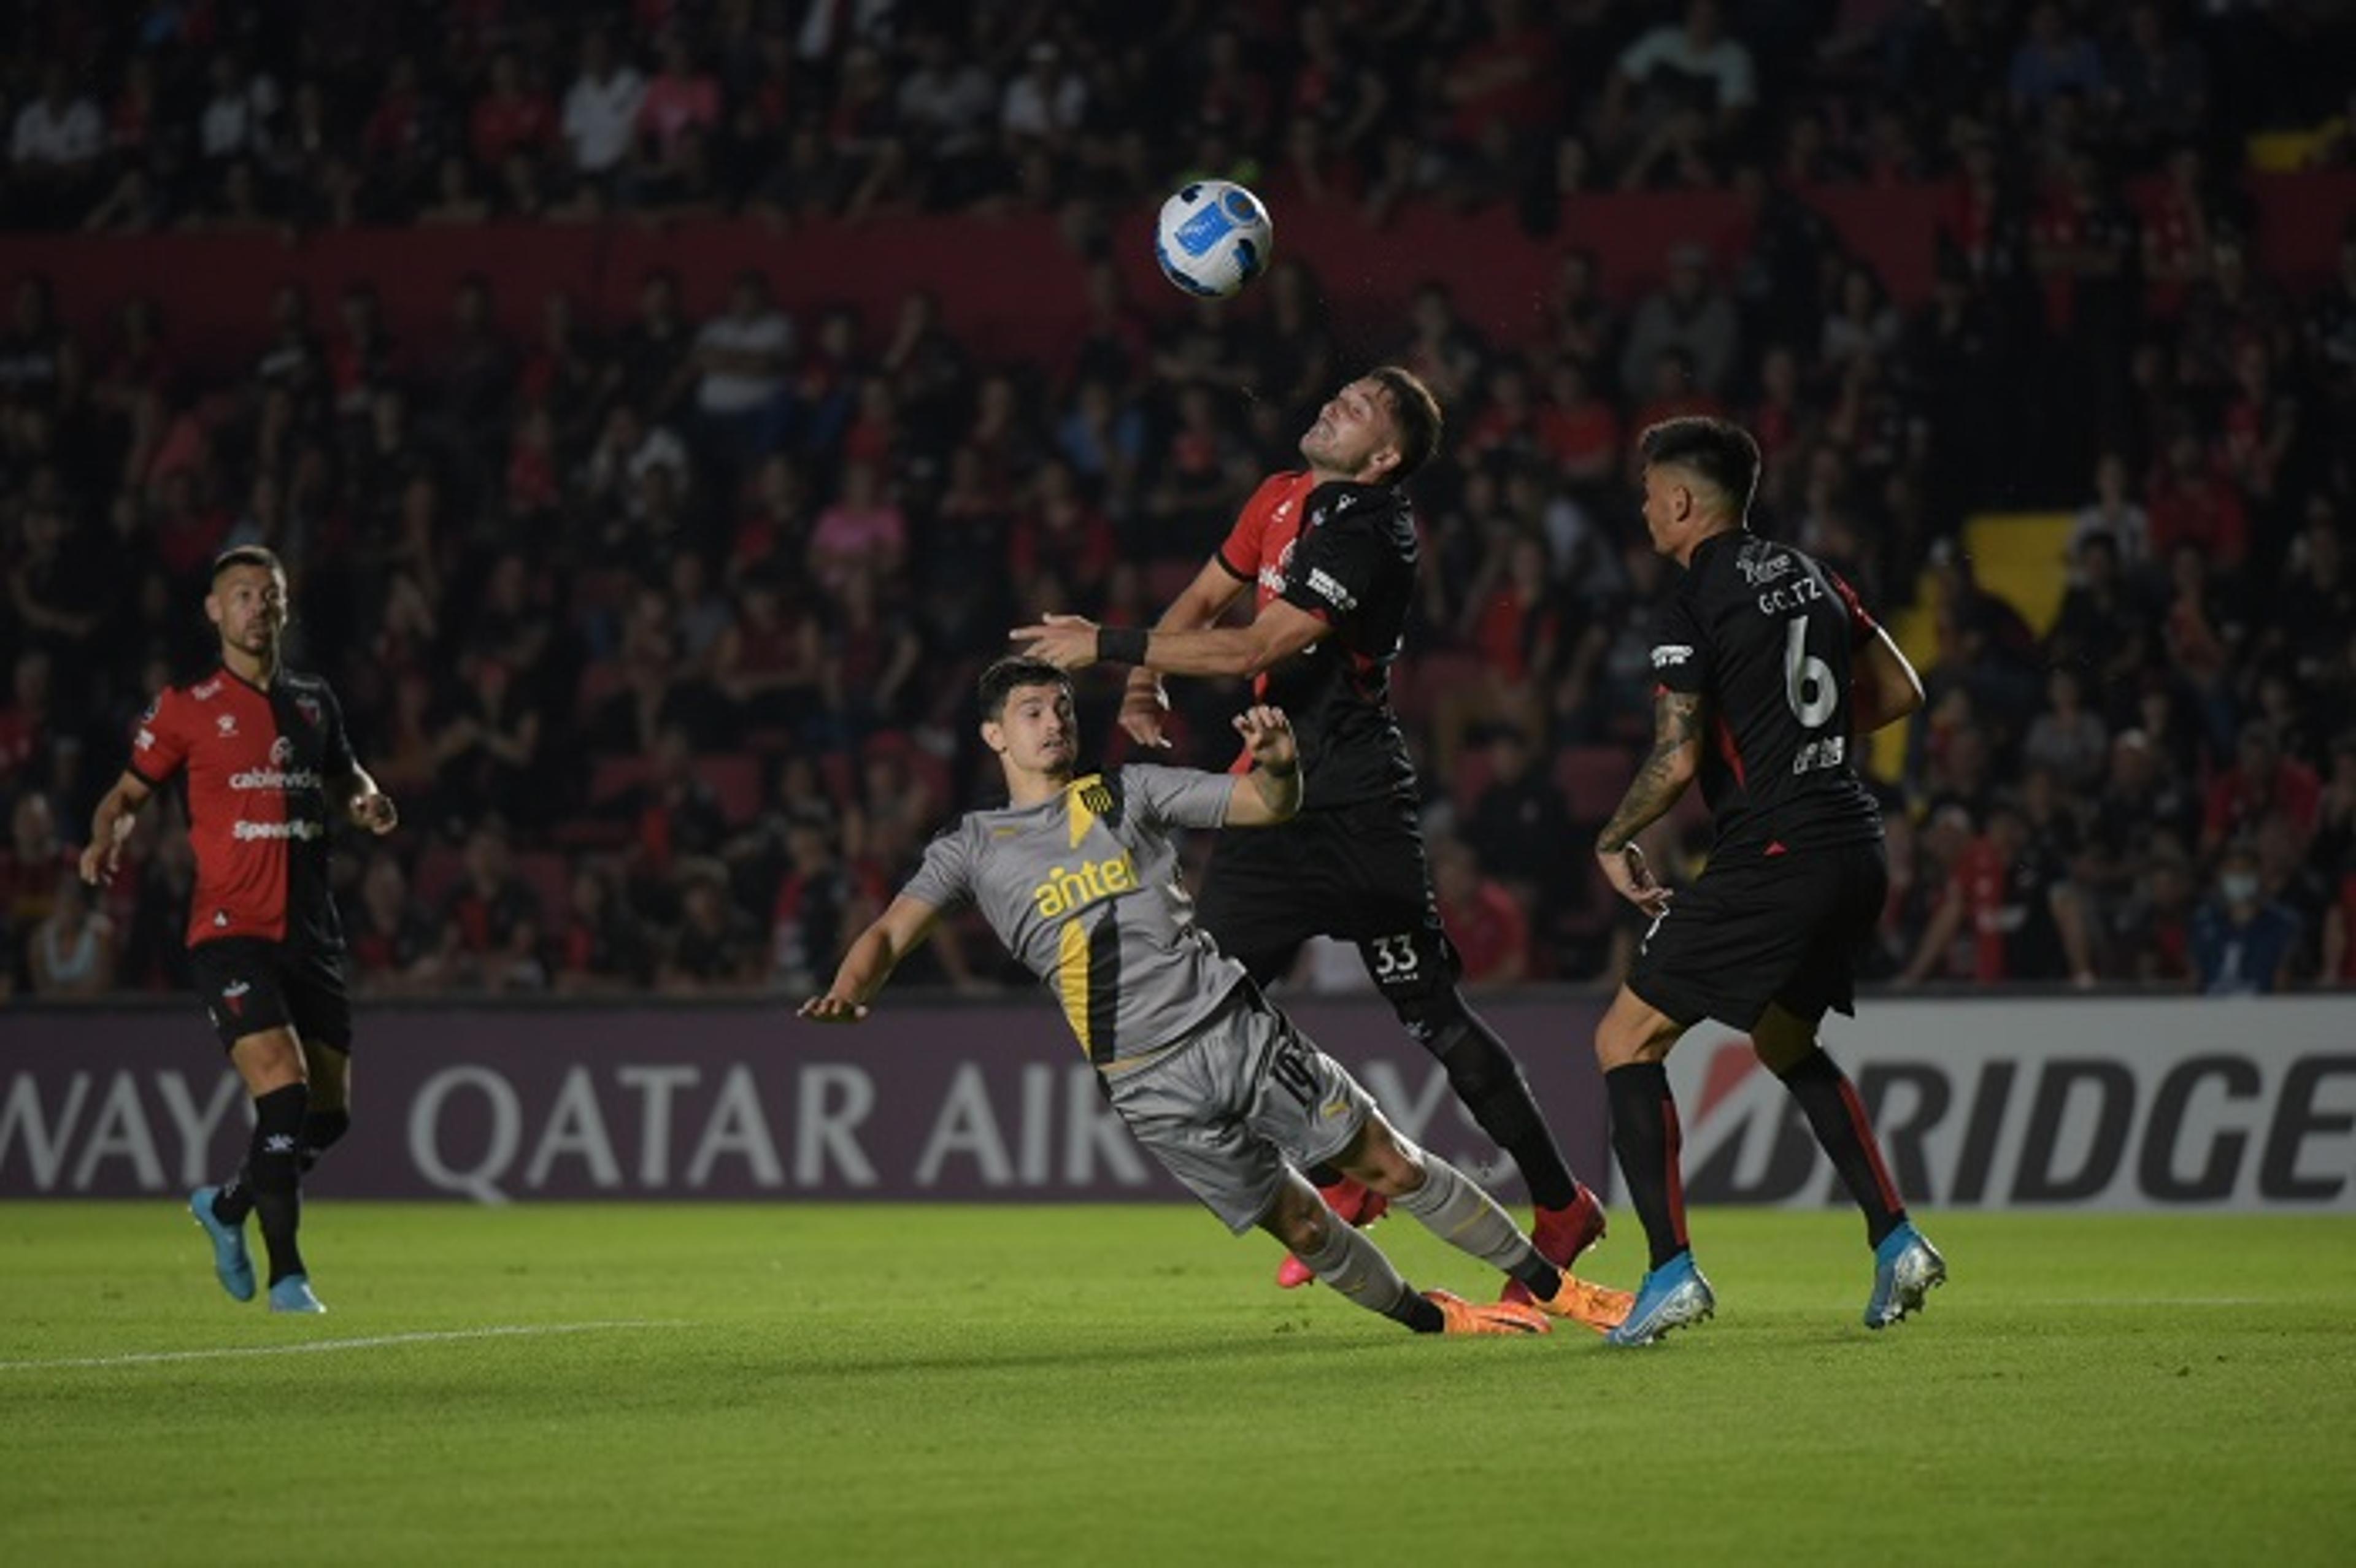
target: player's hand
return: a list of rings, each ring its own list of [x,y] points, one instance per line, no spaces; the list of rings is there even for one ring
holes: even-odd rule
[[[870,1011],[868,1006],[853,1003],[830,992],[807,999],[798,1010],[798,1015],[807,1020],[830,1024],[855,1024],[865,1020]]]
[[[1039,658],[1066,672],[1080,670],[1096,662],[1098,624],[1084,616],[1046,613],[1038,624],[1016,629],[1009,635],[1019,655]]]
[[[129,815],[115,817],[109,839],[103,843],[94,842],[85,847],[80,858],[79,868],[80,878],[88,885],[94,887],[110,884],[119,869],[123,847],[134,827],[134,820]]]
[[[1119,727],[1137,743],[1146,748],[1167,750],[1173,745],[1165,731],[1165,719],[1170,708],[1167,693],[1159,677],[1150,669],[1133,669],[1127,682],[1119,717]]]
[[[1633,842],[1615,853],[1598,848],[1597,858],[1608,880],[1618,893],[1655,920],[1665,912],[1671,901],[1671,891],[1655,880],[1641,848]]]
[[[372,790],[352,797],[348,805],[348,814],[356,825],[380,837],[391,833],[399,823],[399,812],[391,797],[380,791]]]
[[[1255,763],[1278,773],[1298,764],[1297,742],[1288,717],[1280,709],[1267,705],[1256,705],[1237,715],[1233,722]]]

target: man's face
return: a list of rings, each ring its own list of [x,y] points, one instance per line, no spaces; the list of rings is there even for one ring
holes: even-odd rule
[[[1076,761],[1078,731],[1070,690],[1058,684],[1019,687],[1008,695],[1001,717],[983,725],[984,739],[1011,768],[1026,773],[1047,774],[1068,772]]]
[[[1299,444],[1300,453],[1315,467],[1370,482],[1398,464],[1397,432],[1389,391],[1373,378],[1362,378],[1344,386],[1324,405]]]
[[[262,566],[240,564],[220,574],[206,603],[207,613],[226,644],[252,656],[265,656],[275,648],[288,619],[287,591],[284,577]]]

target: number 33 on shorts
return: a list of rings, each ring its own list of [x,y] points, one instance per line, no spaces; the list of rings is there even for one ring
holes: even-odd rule
[[[1377,982],[1404,978],[1414,975],[1419,968],[1419,959],[1412,934],[1402,933],[1376,938],[1370,944],[1373,953],[1372,970]]]

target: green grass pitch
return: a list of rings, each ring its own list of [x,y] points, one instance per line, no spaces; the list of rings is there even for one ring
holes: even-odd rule
[[[2356,1220],[1929,1215],[1954,1275],[1923,1316],[1878,1336],[1858,1325],[1869,1260],[1847,1213],[1698,1212],[1693,1231],[1721,1301],[1719,1320],[1630,1354],[1570,1328],[1542,1340],[1418,1340],[1321,1291],[1279,1295],[1266,1238],[1233,1243],[1194,1209],[760,1206],[438,1208],[314,1203],[305,1240],[327,1317],[296,1321],[231,1305],[212,1283],[200,1234],[168,1204],[0,1205],[0,1563],[1579,1563],[1667,1552],[1685,1562],[2347,1563],[2356,1528]],[[1483,1271],[1395,1216],[1375,1232],[1418,1283],[1486,1291]],[[1634,1221],[1623,1214],[1588,1273],[1632,1285],[1644,1260]]]

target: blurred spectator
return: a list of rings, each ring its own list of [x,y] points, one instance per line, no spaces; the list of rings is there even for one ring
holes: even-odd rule
[[[582,43],[580,71],[566,89],[560,125],[576,174],[587,187],[611,199],[613,179],[630,155],[648,87],[637,69],[617,58],[610,39],[601,30],[591,30]]]
[[[2256,852],[2237,843],[2220,858],[2211,897],[2204,901],[2192,917],[2190,944],[2198,988],[2205,995],[2269,994],[2286,988],[2299,934],[2298,916],[2265,894]]]
[[[2208,789],[2201,841],[2204,853],[2212,853],[2230,840],[2239,840],[2255,836],[2269,820],[2280,818],[2303,839],[2313,834],[2319,820],[2322,788],[2315,772],[2295,757],[2285,756],[2271,727],[2258,720],[2244,726],[2238,740],[2233,765],[2221,773]]]
[[[1440,914],[1462,959],[1464,981],[1470,986],[1511,985],[1528,977],[1531,968],[1529,919],[1513,895],[1498,882],[1483,875],[1472,849],[1451,836],[1442,834],[1432,837],[1429,850]]]
[[[34,995],[46,997],[97,996],[114,987],[116,947],[114,928],[108,916],[92,907],[90,894],[76,870],[59,875],[48,913],[32,926],[27,937],[27,960]]]
[[[1623,387],[1646,389],[1655,386],[1659,361],[1670,350],[1683,351],[1691,387],[1714,396],[1727,389],[1740,348],[1739,319],[1730,299],[1709,280],[1708,251],[1697,244],[1683,243],[1671,250],[1665,286],[1646,295],[1631,315],[1619,367]]]

